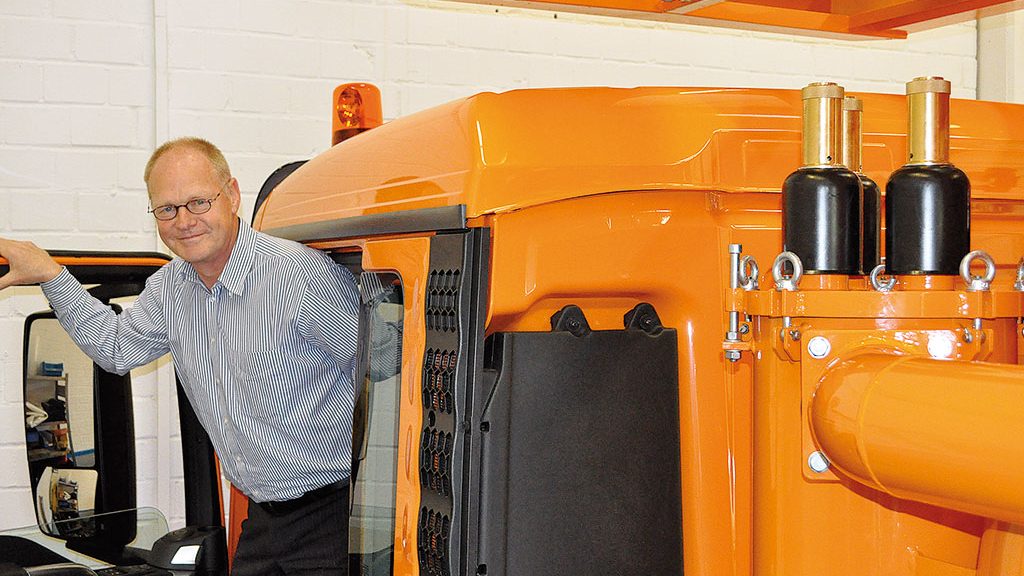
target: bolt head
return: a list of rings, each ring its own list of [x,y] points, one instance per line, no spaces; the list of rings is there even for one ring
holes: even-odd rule
[[[829,340],[822,336],[815,336],[808,341],[807,348],[808,352],[813,358],[820,359],[825,358],[831,351],[831,344]]]
[[[825,473],[830,467],[830,463],[825,455],[819,451],[815,451],[809,455],[807,462],[810,469],[817,473]]]
[[[927,349],[931,358],[944,359],[950,358],[954,355],[956,344],[956,338],[954,334],[944,333],[931,333],[928,338]]]
[[[739,361],[740,357],[740,351],[736,350],[725,350],[725,358],[731,362]]]

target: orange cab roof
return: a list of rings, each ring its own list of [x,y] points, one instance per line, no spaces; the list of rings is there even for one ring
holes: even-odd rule
[[[784,178],[800,165],[801,103],[798,90],[772,90],[656,87],[628,89],[599,88],[535,89],[480,94],[404,117],[340,143],[305,164],[280,185],[265,203],[259,227],[269,229],[416,209],[464,206],[466,218],[504,212],[576,197],[626,190],[657,190],[743,192],[778,192]],[[951,103],[951,160],[971,177],[973,197],[1024,199],[1024,106],[953,99]],[[902,95],[855,94],[863,98],[864,171],[883,186],[890,172],[905,163],[906,101]]]

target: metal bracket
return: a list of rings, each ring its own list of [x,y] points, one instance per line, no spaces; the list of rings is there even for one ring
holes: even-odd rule
[[[580,337],[590,334],[592,330],[580,306],[569,304],[551,316],[551,321],[552,331],[565,331],[569,332],[575,336]]]
[[[651,335],[656,335],[661,332],[663,326],[655,309],[650,303],[642,302],[625,314],[623,320],[625,329],[639,329]]]

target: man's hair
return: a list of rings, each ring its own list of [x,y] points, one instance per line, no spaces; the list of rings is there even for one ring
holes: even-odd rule
[[[230,169],[227,162],[222,153],[215,145],[204,139],[196,137],[182,137],[165,142],[152,153],[145,167],[144,176],[144,181],[148,186],[152,170],[157,160],[170,151],[181,148],[186,148],[194,150],[206,157],[215,171],[226,179],[231,177]]]

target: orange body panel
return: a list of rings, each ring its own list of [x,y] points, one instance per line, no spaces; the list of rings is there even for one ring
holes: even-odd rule
[[[900,277],[893,292],[877,292],[863,277],[805,276],[797,292],[775,292],[769,268],[782,247],[780,184],[800,161],[800,96],[792,91],[644,88],[541,90],[480,95],[395,121],[338,145],[298,170],[268,199],[260,224],[266,229],[420,208],[465,205],[468,225],[491,228],[486,332],[550,330],[550,316],[567,304],[580,305],[594,330],[622,328],[622,315],[640,301],[653,304],[664,325],[678,332],[684,570],[690,576],[804,574],[929,576],[1024,575],[1024,527],[999,521],[1024,519],[1008,482],[986,487],[982,475],[996,472],[1000,442],[1019,442],[1019,424],[997,408],[987,412],[982,396],[998,384],[986,381],[972,398],[972,374],[991,371],[1019,384],[1018,370],[972,366],[958,375],[954,360],[1015,364],[1024,354],[1019,318],[1024,315],[1024,296],[1013,288],[1018,261],[1024,254],[1024,141],[1016,127],[1024,125],[1024,107],[953,100],[951,158],[972,180],[971,247],[991,253],[998,270],[990,292],[967,292],[961,279],[945,277]],[[892,476],[857,478],[839,465],[818,473],[807,466],[810,453],[833,449],[818,443],[810,417],[819,383],[835,358],[873,345],[913,358],[945,353],[949,370],[879,379],[868,395],[842,401],[868,403],[881,414],[872,428],[846,423],[873,445],[863,458]],[[905,161],[906,101],[898,96],[864,95],[865,171],[880,184]],[[986,461],[976,476],[963,472],[964,489],[1008,508],[984,518],[985,504],[944,492],[945,500],[921,496],[943,491],[944,458],[960,450]],[[372,265],[394,269],[402,257],[409,329],[414,270],[427,270],[425,240],[393,238],[394,253]],[[731,289],[728,246],[735,243],[760,263],[760,290]],[[1000,421],[984,426],[954,426],[927,437],[936,412],[960,403]],[[740,361],[730,364],[722,355],[729,310],[739,311],[744,330],[731,349],[741,351]],[[831,339],[833,354],[819,360],[806,353],[806,342],[817,335]],[[423,334],[406,333],[404,363],[423,353]],[[895,448],[897,432],[917,434],[902,456],[874,451]],[[906,488],[896,481],[909,478],[926,484],[931,492]],[[967,441],[979,434],[978,447],[943,446],[942,441]],[[416,386],[417,367],[410,367],[402,386]],[[395,574],[417,574],[414,558]],[[960,390],[931,403],[931,396],[961,386]],[[898,468],[903,455],[915,464],[911,471]],[[912,380],[912,394],[899,392],[904,380]],[[365,245],[364,266],[371,240],[340,240]],[[406,545],[399,527],[394,542]],[[1017,411],[1019,397],[1005,403]],[[829,423],[841,436],[849,430]]]
[[[229,498],[228,515],[229,520],[228,533],[228,550],[229,558],[233,560],[241,532],[241,524],[247,518],[248,512],[248,498],[239,490],[235,487],[231,486]]]
[[[975,11],[993,7],[1000,12],[1012,9],[1020,3],[1011,0],[708,0],[534,0],[525,3],[532,8],[645,19],[665,20],[686,23],[781,32],[850,37],[873,37],[906,38],[908,26],[917,29],[950,16],[974,17]],[[510,0],[464,0],[477,3],[513,5]]]

